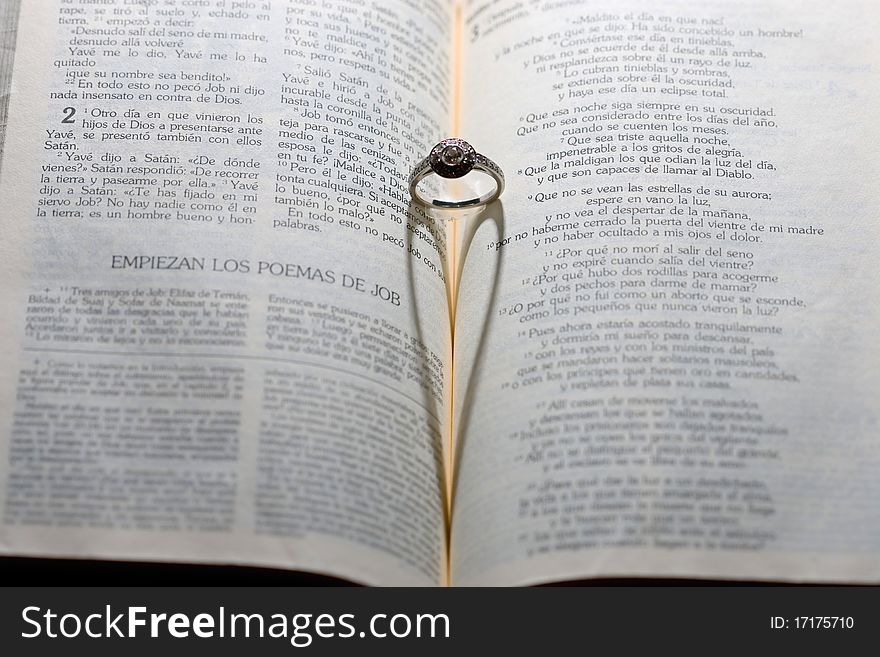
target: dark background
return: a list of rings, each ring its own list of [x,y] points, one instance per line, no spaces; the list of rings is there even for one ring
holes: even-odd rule
[[[0,582],[5,586],[345,586],[353,583],[341,579],[308,573],[268,568],[191,564],[35,558],[1,557],[0,562]]]
[[[3,586],[348,586],[355,584],[347,580],[311,573],[269,568],[194,564],[10,557],[0,557],[0,580]],[[683,579],[641,579],[598,578],[594,579],[554,583],[550,586],[734,586],[766,586],[768,582]]]

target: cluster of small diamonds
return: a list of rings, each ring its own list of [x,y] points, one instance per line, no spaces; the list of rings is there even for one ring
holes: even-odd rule
[[[462,139],[452,138],[439,142],[432,150],[428,158],[432,169],[437,175],[446,178],[456,178],[466,175],[473,167],[476,161],[476,152],[472,146]]]
[[[501,178],[504,178],[503,172],[499,166],[487,157],[481,154],[476,154],[475,159],[475,165],[479,166],[494,172]]]
[[[408,181],[412,181],[425,167],[429,165],[430,157],[425,157],[417,163],[411,170],[408,177]]]

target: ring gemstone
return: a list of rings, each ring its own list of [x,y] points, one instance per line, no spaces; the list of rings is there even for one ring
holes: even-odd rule
[[[453,138],[443,140],[434,146],[429,157],[429,162],[432,170],[438,175],[445,178],[456,178],[464,176],[471,171],[476,161],[476,151],[470,144],[460,139]]]
[[[442,152],[441,157],[442,162],[448,166],[455,166],[460,163],[464,155],[462,150],[458,146],[450,145],[445,148]]]

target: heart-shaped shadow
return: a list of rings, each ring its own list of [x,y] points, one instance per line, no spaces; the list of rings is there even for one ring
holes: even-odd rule
[[[429,235],[435,246],[433,252],[423,256],[423,261],[419,264],[411,253],[416,248],[423,252],[427,243],[424,239],[416,245],[416,231],[408,227],[405,231],[405,256],[407,271],[408,295],[412,302],[410,306],[412,315],[411,324],[415,331],[415,337],[422,344],[431,344],[425,337],[429,332],[425,330],[427,309],[436,307],[441,302],[435,294],[427,295],[427,290],[433,290],[435,286],[421,283],[436,276],[435,272],[429,270],[425,260],[430,261],[442,275],[442,283],[437,278],[437,284],[442,286],[445,291],[447,319],[452,316],[453,310],[449,300],[448,233],[448,225],[452,217],[449,212],[438,210],[436,214],[411,200],[408,208],[407,221],[412,223],[414,228]],[[437,492],[444,514],[444,525],[448,539],[450,517],[448,504],[446,451],[444,445],[447,435],[440,431],[436,444],[429,445],[435,456]],[[436,399],[427,385],[422,385],[422,403],[434,417],[443,418],[449,410]],[[443,425],[448,426],[449,418],[445,416]],[[419,364],[425,368],[430,366],[426,361]],[[440,355],[445,358],[450,355],[446,353]],[[431,333],[437,332],[435,326]]]
[[[458,301],[468,253],[479,229],[487,223],[493,224],[497,241],[504,236],[504,216],[502,202],[496,201],[488,205],[464,210],[425,209],[415,203],[410,204],[410,216],[424,226],[442,247],[438,251],[446,283],[447,303],[453,354],[457,353],[455,327],[465,321],[470,325],[476,322],[480,327],[475,346],[472,340],[469,346],[474,353],[468,376],[464,379],[455,372],[462,370],[458,356],[454,357],[453,386],[449,393],[459,404],[460,412],[454,413],[450,421],[454,422],[451,446],[438,445],[437,450],[440,455],[449,454],[448,462],[440,464],[451,476],[441,478],[446,484],[444,496],[448,503],[445,507],[447,533],[449,529],[457,482],[457,464],[463,451],[468,435],[467,431],[473,411],[470,401],[480,377],[484,347],[493,322],[503,261],[499,251],[495,252],[494,272],[482,282],[488,286],[484,315],[480,317],[468,316],[465,320],[457,315]],[[409,293],[416,301],[413,305],[417,316],[415,322],[417,337],[422,341],[423,329],[419,315],[418,291],[415,283],[413,257],[408,260],[410,288]],[[413,248],[413,231],[407,231],[407,249]],[[426,394],[425,403],[435,407],[437,403]],[[450,257],[445,257],[450,249]]]
[[[497,311],[499,284],[502,278],[503,260],[500,250],[495,250],[491,272],[481,272],[482,277],[480,281],[484,312],[480,317],[469,314],[466,318],[454,313],[454,322],[459,328],[465,323],[479,326],[478,331],[470,334],[468,348],[473,354],[470,368],[463,367],[463,345],[454,343],[456,332],[453,333],[454,365],[454,396],[459,406],[454,414],[458,422],[453,426],[452,467],[451,485],[448,494],[450,509],[454,508],[461,457],[469,437],[469,425],[474,412],[473,395],[477,388],[483,368],[486,342],[498,315]],[[488,223],[494,228],[494,241],[502,241],[504,234],[505,221],[502,201],[496,201],[463,218],[457,237],[457,257],[453,264],[456,270],[450,291],[455,310],[459,307],[459,300],[466,271],[467,256],[476,235]]]

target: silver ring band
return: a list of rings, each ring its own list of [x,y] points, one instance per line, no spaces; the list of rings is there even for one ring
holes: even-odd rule
[[[443,140],[433,147],[430,154],[419,162],[413,169],[409,177],[409,189],[411,197],[417,202],[425,206],[443,208],[461,208],[477,206],[491,203],[500,196],[504,188],[504,175],[500,167],[487,157],[475,151],[473,147],[464,140],[452,138]],[[417,186],[423,179],[432,174],[451,179],[465,176],[472,171],[481,171],[495,180],[494,189],[478,197],[457,201],[428,198],[419,191]]]

